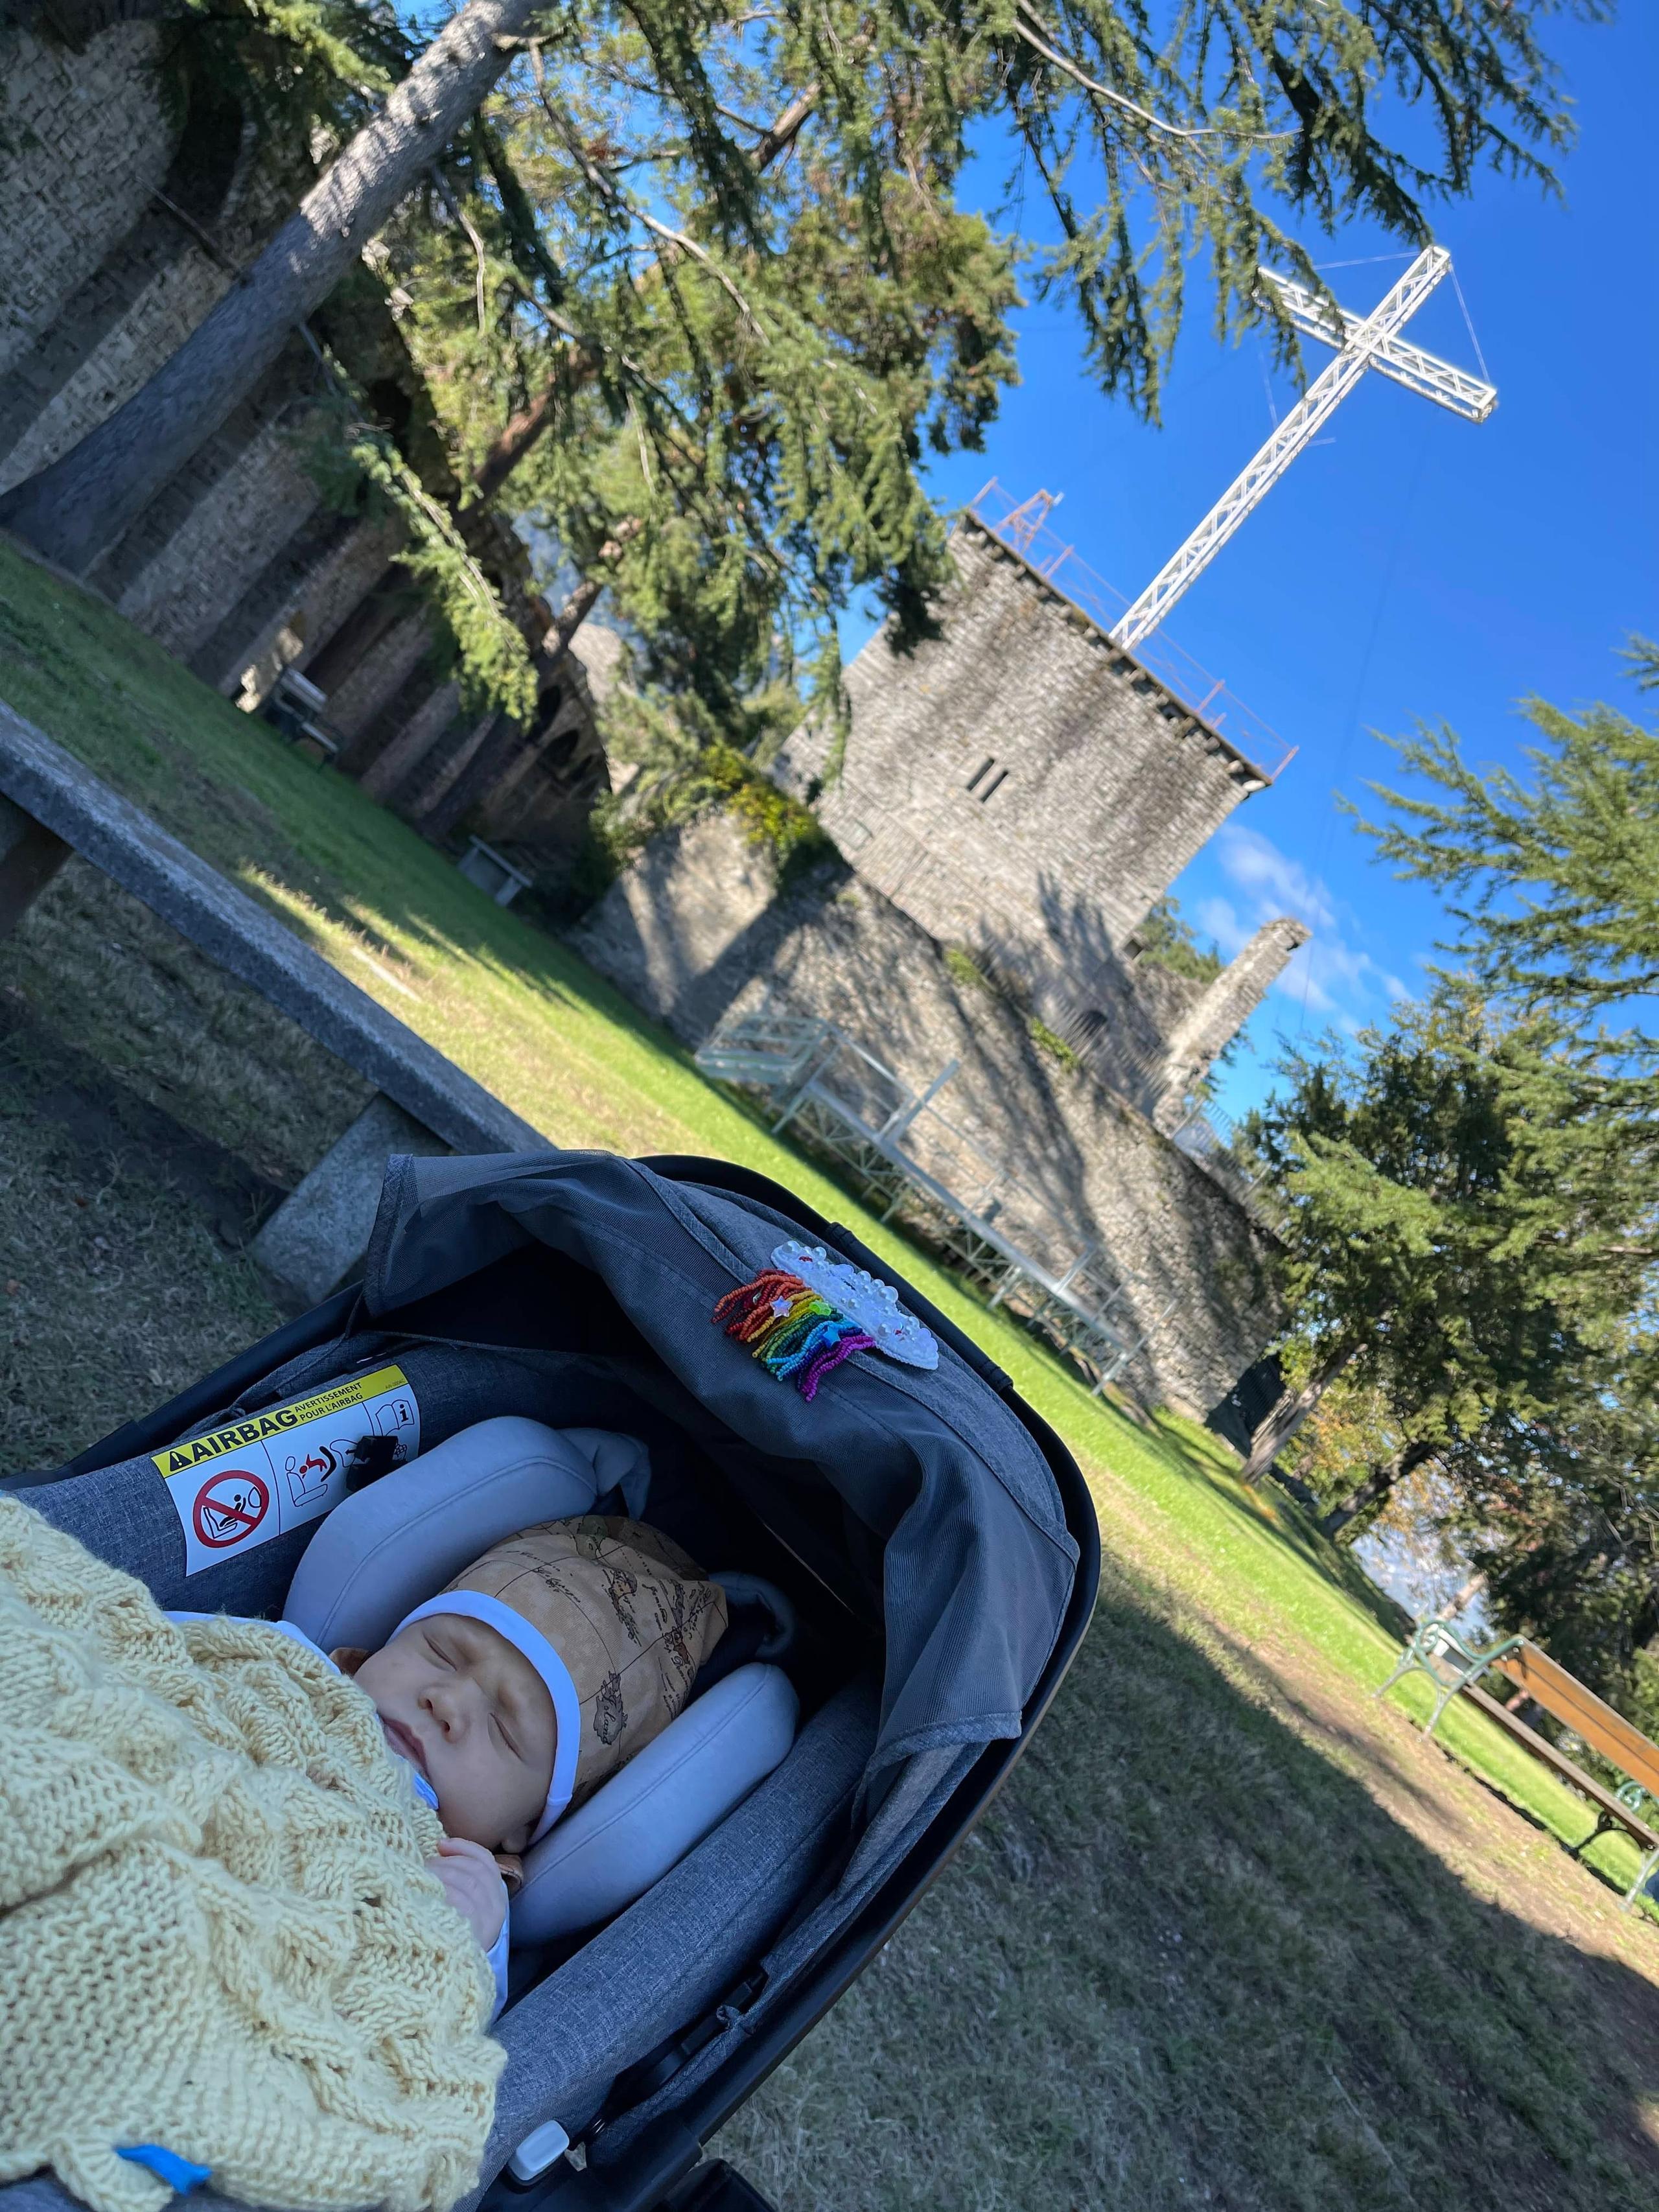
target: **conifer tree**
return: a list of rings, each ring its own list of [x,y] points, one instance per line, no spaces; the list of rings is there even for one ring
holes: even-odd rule
[[[1357,211],[1413,243],[1427,236],[1427,204],[1469,191],[1482,165],[1540,175],[1566,134],[1566,115],[1537,33],[1543,0],[1201,0],[1159,27],[1123,0],[1066,0],[1050,18],[1026,0],[947,9],[839,0],[755,12],[723,0],[649,0],[536,9],[530,0],[469,0],[333,162],[267,251],[151,381],[62,459],[0,501],[0,520],[70,568],[82,568],[217,425],[458,133],[511,61],[516,98],[553,87],[549,114],[583,184],[583,216],[613,244],[621,279],[610,304],[619,325],[637,286],[632,237],[667,244],[720,286],[752,343],[765,322],[747,313],[740,258],[780,250],[761,187],[775,137],[793,145],[806,119],[878,263],[890,227],[891,179],[907,177],[921,203],[949,207],[973,131],[994,117],[1058,223],[1062,243],[1037,259],[1038,286],[1074,301],[1099,385],[1155,415],[1194,246],[1208,254],[1223,327],[1257,317],[1255,263],[1271,257],[1318,283],[1286,221],[1328,225]],[[560,266],[521,234],[516,249],[540,283],[555,343],[517,413],[530,417],[548,393],[616,374],[627,345],[605,346],[557,301]],[[604,133],[619,94],[672,149],[670,161],[626,178]],[[837,483],[831,498],[876,515],[899,494],[892,468],[872,459],[873,486]],[[496,177],[491,202],[523,234],[513,185]],[[801,484],[821,498],[808,452],[796,456]],[[851,544],[869,532],[849,512],[841,533]],[[780,362],[807,364],[784,332]],[[707,362],[712,388],[726,364]]]
[[[1510,1631],[1535,1636],[1564,1664],[1650,1734],[1659,1726],[1659,1401],[1655,1395],[1651,1341],[1638,1329],[1620,1358],[1595,1383],[1540,1416],[1492,1421],[1476,1449],[1461,1449],[1448,1462],[1455,1509],[1450,1519],[1462,1548],[1485,1582],[1491,1611]]]
[[[1652,1184],[1640,1168],[1611,1170],[1596,1138],[1601,1084],[1553,1018],[1496,1018],[1468,989],[1444,981],[1427,1004],[1406,1006],[1387,1030],[1363,1032],[1352,1053],[1334,1043],[1286,1060],[1289,1088],[1248,1125],[1246,1137],[1285,1202],[1293,1382],[1253,1443],[1246,1478],[1262,1474],[1340,1375],[1379,1391],[1394,1450],[1359,1486],[1354,1512],[1378,1504],[1392,1482],[1427,1456],[1478,1443],[1492,1421],[1541,1419],[1589,1386],[1620,1343],[1639,1303],[1650,1258],[1644,1223],[1653,1206]]]
[[[1514,1195],[1533,1233],[1553,1215],[1559,1248],[1576,1248],[1608,1278],[1590,1358],[1562,1365],[1523,1398],[1498,1403],[1479,1433],[1453,1439],[1446,1460],[1470,1557],[1486,1578],[1494,1613],[1509,1626],[1545,1637],[1554,1654],[1647,1728],[1659,1722],[1659,1352],[1651,1295],[1659,1227],[1659,733],[1604,703],[1574,716],[1535,699],[1526,708],[1537,736],[1520,771],[1476,762],[1449,728],[1422,732],[1398,747],[1408,787],[1374,787],[1388,811],[1364,826],[1401,874],[1435,886],[1447,899],[1455,933],[1443,948],[1506,1030],[1508,1081],[1526,1121],[1525,1170]],[[1659,686],[1659,648],[1638,638],[1627,654],[1641,690]]]
[[[851,589],[869,586],[896,616],[898,645],[926,632],[945,573],[942,532],[918,478],[925,453],[977,444],[1011,369],[1012,240],[955,208],[967,124],[998,113],[1012,150],[1060,217],[1067,245],[1036,265],[1041,285],[1070,291],[1104,386],[1155,415],[1159,380],[1178,325],[1183,259],[1196,240],[1210,246],[1224,320],[1254,313],[1255,256],[1271,250],[1302,266],[1276,228],[1275,198],[1334,213],[1344,192],[1422,235],[1419,193],[1468,188],[1480,155],[1527,162],[1557,135],[1544,62],[1525,23],[1483,10],[1449,36],[1430,9],[1396,9],[1374,44],[1355,12],[1338,36],[1329,13],[1286,7],[1254,18],[1255,58],[1236,45],[1232,76],[1203,81],[1197,40],[1164,50],[1115,9],[1073,11],[1061,46],[1028,9],[1004,25],[856,7],[755,17],[704,11],[690,40],[702,96],[664,58],[687,52],[649,9],[595,16],[578,52],[550,28],[471,132],[471,195],[432,195],[393,258],[417,349],[453,425],[471,492],[457,523],[500,495],[550,527],[581,577],[592,549],[640,525],[605,582],[643,648],[643,675],[731,715],[744,689],[793,683],[804,647],[818,699],[839,702],[833,617]],[[1438,88],[1439,175],[1388,149],[1369,110],[1366,177],[1336,184],[1352,153],[1326,141],[1336,107],[1394,72],[1402,89]],[[1100,157],[1103,202],[1085,223],[1060,173],[1087,145]],[[451,820],[519,739],[504,721],[441,810]]]
[[[1524,772],[1471,761],[1455,732],[1427,729],[1397,747],[1402,767],[1419,781],[1410,791],[1373,786],[1389,811],[1385,819],[1361,824],[1401,876],[1431,884],[1445,896],[1457,933],[1444,948],[1495,1006],[1549,1018],[1579,1069],[1597,1085],[1598,1113],[1577,1138],[1620,1162],[1619,1173],[1652,1172],[1659,1121],[1659,732],[1601,703],[1576,716],[1534,698],[1525,709],[1540,741],[1526,748]],[[1659,686],[1659,647],[1638,638],[1627,653],[1640,689]]]
[[[879,252],[887,179],[902,173],[917,196],[951,201],[975,127],[992,124],[1006,151],[1010,204],[1046,204],[1060,242],[1033,252],[1038,289],[1075,305],[1091,368],[1103,389],[1154,419],[1184,307],[1187,260],[1195,249],[1209,257],[1218,328],[1232,331],[1267,311],[1285,356],[1296,356],[1295,335],[1257,292],[1257,262],[1279,258],[1318,291],[1323,284],[1285,220],[1328,228],[1357,212],[1417,245],[1428,240],[1427,204],[1470,191],[1481,165],[1547,178],[1544,155],[1566,143],[1565,112],[1535,27],[1554,0],[1467,0],[1455,10],[1432,0],[1203,0],[1165,23],[1120,0],[1067,0],[1051,18],[1030,0],[961,10],[866,0],[821,0],[767,12],[707,10],[694,33],[678,12],[678,39],[697,42],[708,100],[684,143],[701,155],[735,129],[750,159],[727,167],[708,202],[707,243],[732,246],[756,236],[757,179],[799,140],[822,142],[871,216],[872,247]],[[617,144],[616,88],[650,114],[653,64],[675,46],[653,3],[616,15],[582,52],[583,90],[568,111],[594,122],[601,145]],[[480,484],[491,496],[555,416],[560,386],[598,373],[596,356],[578,344],[550,382],[520,406],[480,467]],[[1419,114],[1382,120],[1389,95]]]
[[[531,19],[534,0],[468,0],[342,150],[247,270],[143,387],[57,461],[0,497],[0,524],[74,572],[83,571],[220,425],[278,355],[287,337],[340,282],[401,198],[471,113],[509,61],[512,40]]]

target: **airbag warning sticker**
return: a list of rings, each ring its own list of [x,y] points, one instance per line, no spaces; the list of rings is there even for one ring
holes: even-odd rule
[[[389,1366],[169,1448],[152,1456],[179,1516],[186,1547],[187,1576],[322,1516],[343,1498],[353,1447],[363,1437],[376,1433],[397,1438],[399,1462],[414,1457],[419,1450],[419,1412],[416,1398],[401,1369]]]

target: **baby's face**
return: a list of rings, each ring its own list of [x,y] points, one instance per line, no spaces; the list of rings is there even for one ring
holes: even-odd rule
[[[522,1850],[542,1813],[551,1781],[556,1743],[556,1724],[550,1694],[532,1665],[488,1625],[459,1615],[434,1614],[409,1626],[361,1662],[354,1678],[375,1705],[390,1747],[418,1766],[435,1792],[445,1831],[494,1850]]]

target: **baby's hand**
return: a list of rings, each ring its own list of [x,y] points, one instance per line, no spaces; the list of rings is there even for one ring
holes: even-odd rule
[[[507,1899],[505,1884],[490,1851],[470,1840],[446,1836],[441,1839],[437,1856],[427,1863],[441,1884],[448,1900],[467,1922],[482,1949],[488,1954],[495,1944],[505,1920]]]

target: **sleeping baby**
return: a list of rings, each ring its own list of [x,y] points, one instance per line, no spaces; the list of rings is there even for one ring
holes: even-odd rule
[[[726,1626],[726,1598],[685,1553],[659,1532],[629,1520],[586,1516],[541,1523],[498,1542],[434,1598],[412,1610],[378,1651],[343,1648],[325,1655],[371,1698],[389,1749],[408,1765],[415,1789],[437,1813],[446,1833],[432,1869],[487,1955],[495,1979],[497,2011],[505,2001],[510,1892],[522,1880],[521,1855],[653,1739],[685,1707],[696,1674]],[[270,1623],[315,1650],[298,1627]]]

